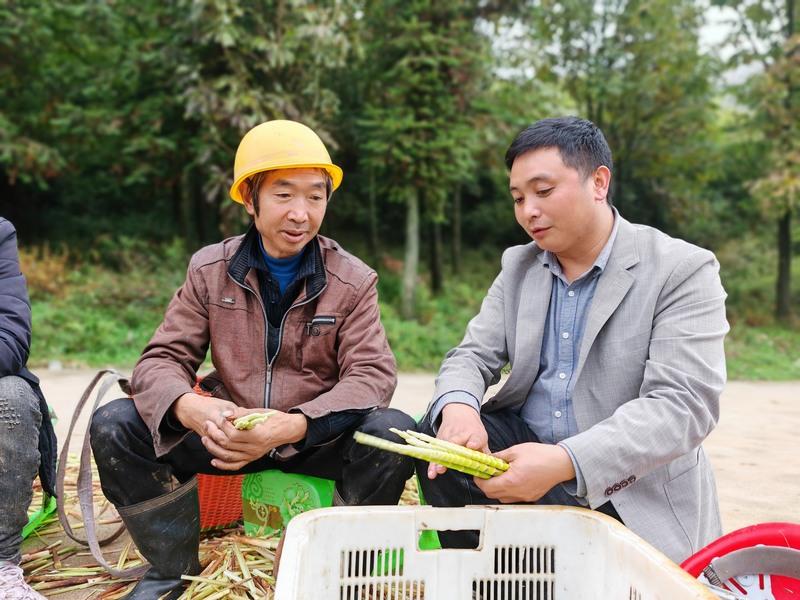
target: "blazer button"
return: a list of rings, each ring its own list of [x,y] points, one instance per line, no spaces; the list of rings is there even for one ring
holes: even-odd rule
[[[613,485],[613,491],[618,491],[622,488],[621,487],[620,483],[617,483]]]
[[[636,477],[635,475],[631,475],[627,480],[630,485],[636,481]]]
[[[612,487],[607,487],[605,491],[605,495],[608,496],[612,495],[613,491]]]

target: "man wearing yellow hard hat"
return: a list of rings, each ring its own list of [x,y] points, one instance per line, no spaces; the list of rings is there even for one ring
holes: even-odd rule
[[[180,575],[198,573],[199,512],[195,474],[247,473],[271,469],[335,479],[335,504],[396,504],[413,469],[410,459],[355,444],[351,434],[355,429],[391,439],[390,426],[403,430],[414,427],[411,417],[387,407],[396,384],[396,365],[380,321],[374,271],[330,239],[318,235],[331,195],[342,182],[342,170],[332,163],[324,144],[312,130],[297,122],[278,120],[260,124],[245,135],[237,149],[231,195],[254,219],[247,233],[201,249],[191,259],[184,285],[175,294],[160,325],[135,368],[132,377],[133,401],[120,398],[100,408],[92,418],[91,441],[104,493],[117,508],[139,550],[152,566],[128,598],[149,599],[182,592]],[[244,415],[270,410],[270,418],[249,430],[238,430],[231,421]],[[201,380],[202,393],[195,392],[196,373],[210,349],[215,371]]]

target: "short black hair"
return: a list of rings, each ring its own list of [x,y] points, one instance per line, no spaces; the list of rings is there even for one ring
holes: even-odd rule
[[[510,170],[516,158],[525,153],[542,148],[557,148],[565,165],[576,170],[585,178],[601,166],[605,166],[613,173],[613,162],[610,148],[601,130],[591,121],[573,116],[548,118],[537,121],[519,133],[508,148],[505,157],[506,166]]]

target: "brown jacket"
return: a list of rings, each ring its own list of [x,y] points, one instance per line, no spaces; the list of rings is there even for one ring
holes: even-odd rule
[[[238,236],[199,250],[191,259],[185,282],[176,292],[161,323],[137,364],[132,375],[133,398],[137,409],[152,434],[158,457],[170,451],[185,435],[166,425],[165,418],[172,404],[195,385],[196,371],[204,360],[209,346],[216,373],[208,379],[221,382],[212,392],[245,408],[268,407],[283,411],[295,408],[310,418],[318,418],[336,411],[387,407],[396,385],[396,364],[380,321],[375,272],[332,240],[318,236],[325,277],[306,281],[306,286],[283,318],[278,352],[268,365],[266,346],[267,325],[256,273],[247,266],[241,249],[244,236]]]

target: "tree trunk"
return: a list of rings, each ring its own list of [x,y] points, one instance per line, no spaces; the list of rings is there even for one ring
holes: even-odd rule
[[[776,296],[775,313],[778,320],[786,322],[791,318],[791,267],[792,251],[791,228],[791,204],[778,222],[778,269],[776,285]],[[787,23],[786,36],[787,40],[791,38],[795,30],[795,0],[787,0],[786,4],[787,16]],[[790,79],[787,83],[788,88],[784,103],[785,107],[791,111],[794,92]],[[789,128],[787,123],[784,128]]]
[[[791,237],[791,211],[788,209],[778,222],[778,270],[776,288],[776,305],[775,309],[776,317],[782,321],[787,321],[791,315],[791,252],[792,248]]]
[[[454,274],[460,274],[462,262],[462,215],[461,210],[462,192],[459,185],[456,189],[453,200],[452,231],[452,262]]]
[[[437,295],[441,293],[443,288],[443,264],[442,229],[441,224],[437,221],[431,222],[431,246],[430,259],[431,287],[433,294]]]
[[[401,312],[404,319],[412,319],[415,315],[415,299],[419,254],[419,241],[420,237],[419,224],[419,199],[418,192],[414,191],[409,196],[407,200],[405,252],[404,261],[403,280],[402,303]]]

